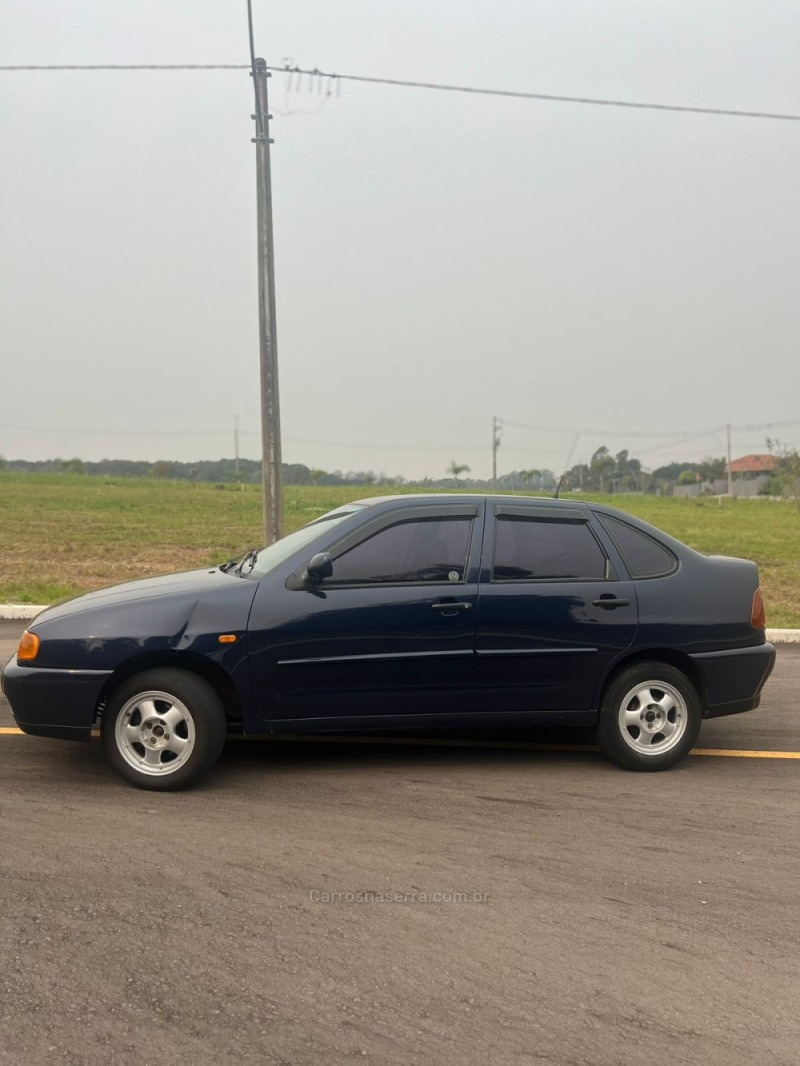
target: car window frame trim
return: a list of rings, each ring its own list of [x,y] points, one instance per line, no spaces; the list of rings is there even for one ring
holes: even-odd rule
[[[619,518],[615,515],[608,515],[601,512],[595,512],[594,515],[601,530],[610,541],[620,558],[631,581],[649,581],[658,580],[672,576],[680,569],[680,559],[677,554],[655,537],[622,518]],[[672,559],[673,565],[670,569],[656,574],[642,575],[635,574],[625,553],[603,520],[605,518],[618,522],[656,544],[660,548]]]
[[[435,588],[458,589],[477,581],[477,576],[470,577],[471,572],[480,562],[474,560],[477,524],[483,510],[479,501],[469,503],[428,505],[418,504],[400,509],[396,508],[377,514],[358,528],[347,533],[324,550],[331,554],[333,563],[338,557],[386,529],[404,522],[442,518],[466,518],[470,520],[469,538],[466,551],[463,577],[455,583],[447,580],[388,582],[339,582],[327,579],[313,586],[293,587],[297,579],[305,568],[305,563],[286,578],[286,587],[294,591],[311,590],[319,593],[344,589]]]
[[[491,557],[487,559],[488,565],[488,576],[484,581],[482,572],[482,583],[501,586],[524,584],[557,584],[599,582],[613,582],[621,580],[606,547],[594,528],[591,511],[583,506],[573,507],[534,504],[530,506],[519,505],[497,504],[493,509],[494,524],[492,525],[491,548]],[[514,518],[514,517],[529,521],[540,521],[554,523],[582,524],[586,526],[598,547],[604,560],[604,575],[600,577],[531,577],[498,579],[494,577],[495,556],[497,541],[496,533],[498,521],[502,518]],[[484,550],[486,550],[488,538],[484,537]]]

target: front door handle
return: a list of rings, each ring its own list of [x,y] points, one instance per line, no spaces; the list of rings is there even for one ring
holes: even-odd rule
[[[453,612],[453,613],[464,610],[468,610],[472,608],[472,604],[469,602],[459,602],[451,601],[449,602],[438,602],[431,605],[433,610],[444,612]]]
[[[599,599],[592,601],[593,605],[597,607],[601,607],[605,609],[613,609],[619,607],[623,607],[630,606],[630,600],[616,598],[612,596],[606,596]]]

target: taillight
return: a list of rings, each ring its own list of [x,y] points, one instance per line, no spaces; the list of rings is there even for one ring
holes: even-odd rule
[[[751,615],[751,625],[757,629],[765,629],[765,610],[763,596],[759,586],[754,593],[753,597]]]
[[[17,659],[20,661],[31,661],[35,659],[39,650],[40,641],[38,635],[26,630],[23,634],[20,640],[17,653]]]

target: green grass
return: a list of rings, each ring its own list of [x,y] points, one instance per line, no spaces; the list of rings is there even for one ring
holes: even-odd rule
[[[212,565],[261,542],[261,486],[245,485],[243,491],[228,484],[223,491],[212,485],[170,481],[0,472],[0,602],[49,603],[93,588],[151,574]],[[769,626],[800,627],[800,513],[794,503],[762,499],[750,500],[682,499],[667,497],[608,496],[594,497],[644,519],[700,551],[751,558],[759,564]],[[287,532],[354,498],[397,491],[380,487],[288,487],[285,491],[285,524]]]

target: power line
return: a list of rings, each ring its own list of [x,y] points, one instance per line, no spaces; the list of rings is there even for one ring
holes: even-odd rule
[[[740,426],[731,425],[729,428],[738,432],[751,432],[795,426],[800,424],[800,420],[796,419],[787,421],[769,423],[758,425],[738,425]]]
[[[268,70],[274,73],[286,73],[339,83],[343,81],[492,97],[666,112],[796,122],[800,121],[800,114],[647,102],[608,98],[509,90],[407,79],[327,72],[314,68],[308,69],[295,66],[269,66]],[[189,64],[185,63],[163,64],[135,64],[52,64],[0,65],[0,72],[89,71],[170,71],[243,70],[250,69],[250,64]]]
[[[21,71],[39,72],[44,71],[147,71],[170,70],[186,71],[199,70],[251,70],[250,64],[188,64],[184,63],[172,64],[138,64],[58,64],[36,65],[0,65],[0,71],[12,72]]]
[[[695,434],[691,436],[681,436],[677,438],[673,438],[666,442],[642,450],[637,448],[637,452],[639,456],[648,456],[655,452],[668,450],[676,448],[680,446],[713,438],[719,443],[724,444],[717,431],[713,430],[712,431]]]
[[[127,430],[100,428],[84,428],[37,426],[14,424],[2,424],[0,430],[8,431],[17,431],[38,433],[92,435],[133,436],[159,437],[164,436],[195,436],[228,435],[229,430],[210,430],[206,429],[192,430]]]
[[[800,114],[775,113],[733,109],[639,102],[623,100],[496,89],[441,83],[369,76],[330,74],[317,70],[308,71],[291,68],[296,73],[356,82],[498,97],[634,109],[650,110],[791,121],[800,121]],[[276,71],[290,68],[271,68]]]
[[[502,424],[506,426],[535,432],[571,435],[578,432],[583,435],[610,436],[619,436],[643,438],[653,437],[658,438],[681,436],[691,437],[697,435],[693,433],[677,434],[673,431],[630,431],[623,427],[618,426],[612,429],[581,428],[564,426],[533,425],[502,419]]]
[[[578,427],[533,425],[502,419],[498,420],[505,426],[540,433],[547,433],[569,435],[577,433],[583,435],[634,438],[672,438],[675,442],[688,441],[705,436],[712,436],[725,430],[725,425],[718,426],[702,431],[687,431],[679,434],[674,431],[647,431],[629,430],[623,426],[611,428],[582,428]],[[800,418],[788,421],[760,424],[731,426],[732,430],[739,432],[753,432],[781,428],[789,426],[800,425]]]
[[[326,441],[287,437],[287,441],[296,444],[302,444],[320,447],[343,448],[365,448],[371,451],[395,451],[420,452],[439,451],[443,452],[458,451],[486,451],[486,444],[413,445],[392,445],[357,442]],[[251,432],[246,435],[255,435]]]
[[[133,430],[102,428],[36,426],[16,424],[1,424],[0,431],[15,431],[31,433],[59,434],[89,436],[99,435],[148,437],[153,438],[167,437],[228,436],[230,430]],[[326,441],[287,437],[289,443],[336,448],[364,448],[374,451],[467,451],[486,451],[485,444],[410,445],[391,445],[360,442],[348,442]],[[261,433],[257,431],[239,430],[239,436],[260,437]]]
[[[58,427],[15,424],[0,424],[0,431],[91,436],[128,436],[158,438],[167,437],[194,437],[229,436],[229,430],[198,429],[194,430],[130,430],[115,428]],[[288,443],[330,448],[360,449],[395,452],[486,452],[487,444],[391,444],[356,441],[349,442],[299,438],[285,437]],[[670,437],[667,441],[646,449],[643,455],[714,436],[727,427],[723,426],[698,432],[674,433],[639,433],[621,428],[610,430],[562,428],[558,430],[549,429],[545,431],[574,435],[578,434],[583,438],[604,436],[616,439],[632,437]],[[750,433],[796,425],[800,425],[800,419],[791,421],[753,425],[731,426],[731,430],[738,433]],[[562,449],[543,449],[534,445],[527,447],[504,446],[502,451],[528,454],[533,450],[540,454],[563,455]],[[498,419],[498,424],[536,431],[541,428]],[[258,431],[239,430],[240,436],[257,437],[261,435]]]

